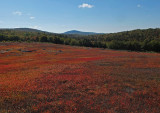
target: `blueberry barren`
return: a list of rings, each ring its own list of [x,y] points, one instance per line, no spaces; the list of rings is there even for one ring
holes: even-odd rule
[[[0,43],[0,112],[4,113],[23,112],[44,112],[48,113],[55,112],[76,112],[93,113],[97,112],[122,113],[135,112],[158,113],[160,110],[160,53],[129,52],[127,51],[103,50],[98,48],[76,47],[44,43],[11,43]]]

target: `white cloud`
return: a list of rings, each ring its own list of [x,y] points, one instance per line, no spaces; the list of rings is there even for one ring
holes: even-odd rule
[[[139,8],[143,7],[139,4],[136,6]]]
[[[41,29],[41,27],[39,26],[30,26],[29,28],[37,29]]]
[[[80,8],[93,8],[94,6],[86,3],[82,3],[84,4],[77,6]]]
[[[26,16],[28,18],[32,20],[36,18],[36,17],[33,16],[29,13],[23,13],[20,11],[16,11],[11,14],[21,16]]]
[[[30,18],[31,20],[35,19],[35,17],[31,16]]]
[[[21,16],[22,14],[22,12],[18,11],[13,12],[14,15],[17,15]]]

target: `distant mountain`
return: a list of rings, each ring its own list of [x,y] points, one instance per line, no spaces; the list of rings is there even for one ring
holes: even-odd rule
[[[88,32],[85,32],[74,30],[70,30],[72,31],[68,31],[62,34],[68,34],[81,35],[91,35],[98,34],[103,34],[101,33]]]
[[[53,34],[57,34],[59,33],[54,33],[40,30],[31,28],[0,28],[0,30],[11,30],[16,31],[20,32],[18,31],[24,32],[28,32],[41,33]],[[64,35],[62,34],[68,35],[91,35],[102,34],[104,33],[87,32],[84,32],[76,30],[70,30],[72,31],[68,31],[64,33],[61,34]]]

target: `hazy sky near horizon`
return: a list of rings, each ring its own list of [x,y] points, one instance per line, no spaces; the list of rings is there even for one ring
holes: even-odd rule
[[[102,32],[106,33],[123,31],[135,29],[158,28],[160,28],[160,0],[0,0],[0,28],[15,28],[19,27],[32,28],[58,33],[60,33],[71,30],[76,30],[92,32]]]

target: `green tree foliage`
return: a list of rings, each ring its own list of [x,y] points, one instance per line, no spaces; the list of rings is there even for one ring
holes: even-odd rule
[[[0,41],[4,41],[8,39],[8,37],[3,35],[0,35]]]
[[[123,50],[142,51],[151,51],[160,52],[160,29],[153,29],[139,30],[127,31],[123,32],[106,34],[92,35],[84,36],[86,35],[73,35],[57,34],[45,32],[28,31],[18,30],[11,30],[7,29],[5,30],[0,30],[0,41],[16,41],[23,42],[21,41],[36,42],[46,42],[58,44],[72,45],[77,46],[95,47],[102,48],[116,49]]]
[[[40,37],[40,42],[48,42],[48,40],[47,36],[44,36]]]

